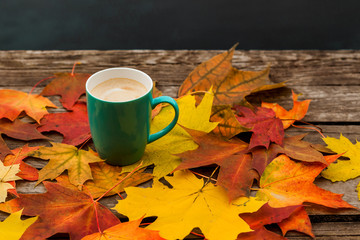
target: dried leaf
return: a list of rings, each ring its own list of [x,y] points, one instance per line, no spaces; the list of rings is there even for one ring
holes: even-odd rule
[[[85,88],[85,84],[87,80],[90,76],[90,74],[84,73],[54,73],[55,78],[42,90],[41,95],[48,96],[56,95],[60,95],[61,97],[60,101],[65,108],[71,110],[75,103],[80,97],[82,95],[86,92]]]
[[[259,72],[247,71],[242,71],[232,67],[231,62],[236,45],[228,51],[218,55],[202,63],[192,71],[179,88],[179,97],[193,92],[202,91],[207,91],[212,88],[213,88],[215,98],[214,101],[214,105],[218,105],[238,103],[244,101],[245,97],[251,93],[276,88],[286,85],[284,83],[272,84],[269,78],[269,67]]]
[[[251,231],[250,227],[237,215],[241,213],[257,211],[265,202],[256,200],[255,198],[240,198],[230,203],[229,202],[225,192],[221,187],[215,186],[211,183],[204,185],[204,181],[195,177],[193,174],[187,171],[179,171],[174,173],[174,177],[164,177],[170,183],[173,188],[169,188],[156,180],[152,188],[138,188],[132,187],[124,189],[128,195],[125,200],[120,200],[114,209],[118,212],[128,216],[130,220],[144,216],[157,216],[157,219],[147,228],[153,230],[159,230],[161,236],[167,239],[182,239],[190,233],[194,227],[199,227],[207,239],[235,239],[239,233]]]
[[[339,181],[345,181],[356,178],[356,177],[360,176],[360,144],[357,140],[355,144],[352,144],[350,140],[341,134],[339,139],[334,138],[330,137],[323,138],[324,142],[326,143],[328,148],[337,153],[342,154],[342,156],[350,158],[347,160],[338,160],[336,163],[329,165],[327,169],[322,172],[322,176],[327,179],[331,180],[332,182]],[[360,200],[360,182],[357,186],[358,197]]]
[[[263,146],[267,148],[269,147],[270,141],[274,142],[282,146],[283,145],[284,131],[282,123],[280,119],[276,118],[273,110],[265,108],[255,107],[253,111],[249,108],[241,106],[236,106],[235,108],[239,116],[237,118],[240,124],[247,128],[252,129],[249,131],[253,132],[249,146],[249,150],[257,146]]]
[[[315,179],[326,166],[325,164],[319,163],[294,162],[285,155],[281,155],[274,159],[266,168],[260,179],[260,188],[258,191],[256,196],[263,200],[268,200],[271,207],[276,208],[303,204],[304,202],[308,202],[332,208],[355,208],[343,200],[341,194],[336,194],[318,187],[313,182]],[[324,157],[329,164],[337,159],[340,155],[331,155],[331,156]]]
[[[240,124],[236,118],[234,113],[230,105],[220,105],[218,106],[214,106],[212,112],[210,120],[213,122],[219,122],[218,126],[212,131],[216,134],[224,137],[229,139],[242,132],[246,132],[250,129],[246,128]]]
[[[312,238],[316,238],[312,231],[312,226],[308,215],[304,207],[300,207],[294,211],[291,216],[279,223],[278,224],[284,236],[285,236],[288,231],[293,230],[304,233],[312,237]]]
[[[1,160],[0,163],[0,202],[5,202],[7,195],[7,191],[10,189],[14,189],[14,186],[9,183],[11,181],[19,180],[22,179],[15,174],[18,174],[19,172],[19,164],[14,164],[10,166],[4,166],[3,162]]]
[[[121,167],[116,166],[112,166],[103,162],[98,162],[90,164],[91,169],[92,181],[87,181],[84,183],[85,189],[82,190],[86,193],[90,192],[93,198],[97,198],[101,196],[111,188],[122,179],[127,176],[127,173],[121,173]],[[125,187],[136,186],[147,181],[151,180],[153,176],[149,173],[144,173],[144,168],[134,173],[120,184],[104,196],[110,196],[118,193],[123,192]],[[64,187],[77,189],[77,187],[70,183],[69,178],[65,173],[56,178],[57,182]]]
[[[8,89],[0,89],[0,118],[7,118],[13,122],[20,114],[23,110],[27,115],[39,123],[41,118],[46,114],[48,114],[46,107],[57,108],[50,100],[39,95],[29,94],[20,91]]]
[[[106,229],[120,223],[119,219],[108,209],[99,203],[92,200],[90,196],[82,192],[73,190],[63,187],[58,184],[49,182],[43,182],[48,192],[40,194],[19,194],[21,204],[24,208],[23,213],[24,215],[33,216],[37,215],[39,216],[38,220],[27,229],[21,239],[43,240],[57,233],[69,233],[71,240],[80,240],[81,238],[98,231],[95,209],[96,209],[99,222],[100,229]]]
[[[52,143],[53,147],[42,147],[28,154],[30,156],[46,160],[50,160],[48,164],[39,171],[39,178],[37,184],[38,184],[46,179],[54,179],[67,169],[68,171],[69,178],[71,183],[77,186],[81,186],[84,182],[92,178],[91,171],[89,163],[102,162],[103,160],[93,154],[92,152],[79,149],[71,145],[64,144],[58,143]]]
[[[142,219],[141,217],[140,219],[128,222],[121,223],[109,228],[105,230],[101,233],[94,233],[85,237],[81,239],[84,240],[123,240],[127,239],[136,240],[166,240],[160,237],[158,231],[149,230],[139,227]]]
[[[38,217],[29,218],[25,220],[21,220],[21,218],[22,210],[21,210],[14,213],[13,213],[9,216],[2,222],[0,222],[0,234],[1,238],[8,240],[19,240],[26,229],[36,221]]]
[[[298,97],[301,94],[296,94],[292,91],[293,104],[293,108],[292,109],[288,111],[286,110],[278,104],[276,103],[268,103],[262,102],[261,107],[269,108],[273,110],[275,113],[277,118],[282,119],[282,124],[283,122],[284,129],[286,129],[297,120],[300,120],[305,117],[306,114],[311,100],[297,101]],[[294,119],[292,120],[283,120],[285,119]]]
[[[89,122],[88,120],[86,104],[84,103],[76,103],[72,108],[72,112],[59,113],[55,113],[46,115],[40,122],[41,126],[37,129],[42,132],[56,131],[62,134],[64,137],[62,143],[68,144],[76,146],[82,144],[91,137]]]

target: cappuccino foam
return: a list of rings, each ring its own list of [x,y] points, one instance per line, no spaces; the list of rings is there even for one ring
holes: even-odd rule
[[[129,101],[140,97],[145,94],[147,90],[145,86],[139,82],[131,79],[125,78],[111,78],[99,84],[93,88],[90,92],[96,97],[102,100],[114,102],[120,102]]]

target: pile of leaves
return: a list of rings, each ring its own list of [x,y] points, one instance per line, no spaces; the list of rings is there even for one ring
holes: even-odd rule
[[[305,135],[287,136],[285,130],[304,117],[310,104],[310,100],[299,101],[297,93],[292,95],[293,109],[287,110],[275,103],[262,103],[260,107],[253,105],[245,99],[251,94],[285,86],[285,83],[272,83],[269,78],[270,67],[260,71],[244,71],[234,68],[231,63],[235,47],[195,67],[180,87],[177,101],[180,111],[179,121],[173,130],[162,138],[148,145],[140,163],[122,167],[107,165],[91,147],[91,136],[87,116],[86,103],[81,97],[85,92],[85,83],[90,74],[68,73],[58,73],[46,80],[52,79],[39,95],[6,89],[0,89],[0,132],[12,138],[28,141],[35,139],[45,139],[51,142],[51,146],[27,146],[10,150],[0,135],[0,210],[11,214],[0,225],[0,234],[8,239],[45,239],[57,233],[68,233],[71,239],[184,239],[191,233],[207,239],[284,239],[287,231],[294,230],[314,237],[305,207],[309,205],[338,209],[355,208],[342,200],[342,195],[319,188],[312,182],[322,173],[324,177],[338,181],[359,176],[359,169],[349,173],[345,165],[358,164],[359,144],[353,145],[343,137],[339,139],[325,138],[328,147],[339,154],[325,156],[310,143],[302,140]],[[172,120],[174,112],[171,107],[165,105],[154,109],[150,132],[158,132]],[[16,184],[19,180],[32,181],[45,186],[47,192],[38,194],[17,194]],[[60,102],[67,111],[48,113],[46,108],[57,108],[46,96],[61,95]],[[117,194],[119,201],[111,210],[99,203],[99,200]],[[49,161],[40,171],[25,163],[30,158]],[[44,133],[56,131],[63,136],[62,143],[52,141]],[[276,224],[281,228],[282,235],[267,229],[268,224]],[[343,152],[353,161],[340,161],[333,163]],[[130,220],[121,222],[114,212],[124,215]],[[152,179],[152,186],[147,188],[137,186]],[[162,94],[155,88],[154,97]],[[27,220],[21,220],[20,216],[28,216]],[[338,169],[344,169],[342,174]]]

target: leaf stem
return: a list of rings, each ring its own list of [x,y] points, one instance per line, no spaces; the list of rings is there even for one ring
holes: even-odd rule
[[[121,180],[108,190],[102,195],[97,199],[94,201],[97,202],[101,199],[112,190],[120,184],[126,179],[129,177],[140,168],[142,168],[140,167],[144,164],[143,163],[142,161],[141,163],[123,178]]]
[[[75,62],[72,69],[71,76],[74,76],[75,68],[77,64],[81,64],[81,62]]]
[[[78,149],[79,150],[93,137],[89,136],[84,142]]]
[[[190,170],[190,172],[192,172],[194,174],[204,178],[210,178],[208,176],[198,173],[194,171]],[[209,179],[215,182],[217,182],[217,179],[213,178]]]
[[[51,76],[46,78],[45,78],[37,82],[30,91],[29,94],[29,95],[32,94],[33,91],[37,86],[38,85],[42,82],[47,80],[50,79],[55,78],[55,76]]]

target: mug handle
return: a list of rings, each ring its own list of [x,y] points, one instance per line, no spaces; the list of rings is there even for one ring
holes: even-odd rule
[[[178,120],[179,114],[179,109],[177,103],[173,98],[166,96],[161,96],[150,100],[152,101],[151,102],[151,106],[153,110],[158,104],[163,103],[168,103],[173,107],[175,111],[175,115],[171,123],[163,129],[158,132],[149,135],[148,139],[148,143],[150,143],[162,137],[172,130],[175,126]]]

